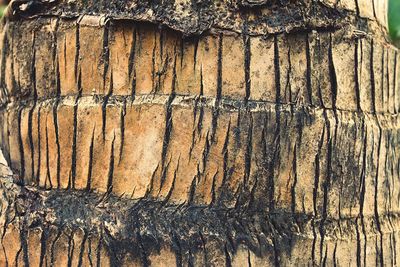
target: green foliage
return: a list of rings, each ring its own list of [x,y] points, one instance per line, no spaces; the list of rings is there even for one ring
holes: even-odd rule
[[[6,6],[2,6],[4,5],[0,6],[0,19],[2,17],[4,12],[6,8]]]
[[[400,0],[390,0],[389,3],[389,29],[391,37],[395,40],[399,40],[400,38]]]

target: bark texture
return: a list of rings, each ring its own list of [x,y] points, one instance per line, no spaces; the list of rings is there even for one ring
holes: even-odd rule
[[[341,266],[396,265],[399,259],[400,199],[400,82],[399,51],[387,41],[386,0],[261,1],[257,0],[215,1],[60,1],[15,1],[10,5],[0,31],[0,144],[4,157],[0,166],[1,184],[0,219],[2,242],[0,265],[51,266],[243,266],[271,266],[334,265]]]

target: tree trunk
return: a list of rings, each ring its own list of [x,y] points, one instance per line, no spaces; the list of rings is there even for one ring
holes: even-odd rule
[[[399,52],[387,40],[386,0],[324,0],[142,1],[132,0],[86,1],[80,0],[20,1],[10,3],[1,27],[0,94],[0,145],[5,159],[0,163],[1,185],[0,234],[1,232],[0,266],[224,266],[274,266],[333,265],[342,266],[397,265],[400,259],[400,131]]]

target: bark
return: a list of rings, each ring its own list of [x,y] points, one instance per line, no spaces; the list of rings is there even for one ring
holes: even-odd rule
[[[10,4],[1,28],[0,93],[0,146],[5,160],[0,161],[1,189],[0,230],[2,234],[0,265],[53,266],[181,266],[224,265],[229,266],[356,265],[397,265],[398,255],[400,196],[400,133],[399,52],[387,39],[386,1],[353,0],[249,1],[60,1],[16,1]]]

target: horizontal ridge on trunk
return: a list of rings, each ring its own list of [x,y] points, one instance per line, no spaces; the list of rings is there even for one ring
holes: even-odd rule
[[[2,71],[0,82],[0,105],[13,101],[22,101],[28,99],[46,99],[74,95],[106,95],[137,96],[151,94],[172,94],[228,98],[316,106],[346,110],[360,110],[368,112],[384,112],[397,113],[400,108],[400,95],[396,90],[400,81],[398,77],[400,67],[398,50],[384,40],[352,28],[329,31],[314,31],[243,38],[240,34],[209,34],[185,40],[181,34],[149,24],[117,21],[106,25],[79,24],[83,20],[40,19],[8,23],[2,33],[3,56],[0,64]],[[218,84],[219,74],[222,82]],[[274,75],[279,70],[279,76]]]
[[[278,0],[256,1],[239,0],[229,1],[222,0],[190,1],[183,0],[169,1],[145,1],[131,0],[89,1],[71,1],[67,0],[49,1],[34,0],[30,5],[22,5],[28,1],[22,0],[20,4],[10,5],[9,18],[14,19],[42,16],[52,16],[64,18],[75,18],[87,14],[103,17],[102,23],[109,19],[144,21],[163,25],[188,35],[199,35],[211,29],[219,29],[230,30],[238,33],[243,32],[247,34],[267,34],[312,28],[339,28],[349,23],[349,18],[356,17],[362,21],[369,20],[377,21],[386,32],[387,26],[387,1],[373,0]]]

